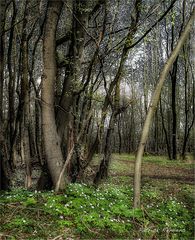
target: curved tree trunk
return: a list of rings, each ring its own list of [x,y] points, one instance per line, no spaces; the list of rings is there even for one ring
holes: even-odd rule
[[[140,198],[141,176],[141,166],[142,158],[144,151],[145,145],[148,138],[149,129],[152,121],[152,118],[156,110],[160,97],[161,92],[163,85],[164,82],[171,68],[179,53],[189,34],[194,22],[195,13],[195,9],[194,9],[191,16],[189,21],[180,37],[176,46],[172,52],[165,65],[161,73],[160,72],[159,80],[156,87],[152,98],[151,101],[143,128],[141,137],[135,161],[135,167],[134,174],[135,172],[134,181],[134,208],[140,207]]]
[[[42,92],[42,124],[45,153],[49,171],[51,175],[54,187],[56,186],[62,167],[63,163],[63,157],[60,145],[60,139],[57,133],[55,118],[54,105],[54,100],[56,73],[55,44],[56,40],[55,35],[57,27],[58,19],[61,12],[62,5],[63,5],[62,1],[52,1],[50,0],[48,4],[48,9],[47,13],[43,44],[43,66],[44,64],[43,72],[41,94]],[[65,188],[65,179],[63,176],[61,179],[59,190]]]

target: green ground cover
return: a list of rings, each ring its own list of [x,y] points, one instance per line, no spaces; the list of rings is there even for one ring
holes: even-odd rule
[[[132,178],[124,175],[117,176],[117,174],[123,172],[125,160],[129,160],[126,155],[114,155],[110,173],[114,170],[116,175],[110,177],[97,188],[82,183],[70,184],[64,193],[56,194],[52,191],[45,192],[29,191],[22,189],[16,189],[11,192],[0,192],[0,239],[38,239],[123,239],[184,239],[188,240],[193,239],[194,229],[193,221],[194,215],[194,198],[193,185],[170,180],[156,180],[148,178],[143,181],[142,188],[142,205],[141,209],[132,209],[132,203],[133,199]],[[114,165],[117,161],[117,167]],[[155,163],[157,167],[159,163]]]

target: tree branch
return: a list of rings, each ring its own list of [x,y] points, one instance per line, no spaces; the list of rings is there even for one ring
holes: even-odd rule
[[[169,7],[168,8],[156,22],[143,34],[145,35],[141,35],[143,36],[139,38],[136,42],[132,44],[128,47],[129,49],[132,48],[144,39],[151,31],[160,21],[164,18],[173,7],[174,3],[178,0],[173,0]]]

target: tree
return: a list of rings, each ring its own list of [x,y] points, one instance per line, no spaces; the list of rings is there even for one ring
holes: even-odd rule
[[[46,160],[52,179],[54,187],[56,185],[63,165],[63,157],[60,145],[60,139],[57,132],[57,128],[55,120],[54,99],[55,93],[56,69],[56,56],[55,52],[56,46],[56,37],[55,37],[57,25],[61,10],[63,5],[63,1],[54,1],[50,0],[48,3],[47,17],[46,18],[44,35],[43,46],[43,71],[41,91],[42,91],[41,102],[42,100],[42,124],[44,145]],[[61,178],[60,189],[64,189],[65,185],[65,178]]]
[[[192,28],[195,16],[195,9],[194,9],[188,22],[178,41],[176,46],[173,50],[164,67],[162,70],[152,98],[151,101],[150,106],[147,113],[140,141],[135,161],[134,191],[134,208],[140,207],[140,194],[141,174],[141,163],[145,145],[147,140],[152,118],[156,110],[158,103],[160,99],[160,96],[164,81],[165,81],[168,73],[178,55],[190,32]]]
[[[4,0],[0,2],[0,190],[7,190],[9,187],[10,175],[9,168],[7,160],[7,150],[4,138],[4,134],[3,125],[4,121],[3,110],[3,98],[4,78],[4,40],[5,42],[4,34],[6,7],[6,1]]]

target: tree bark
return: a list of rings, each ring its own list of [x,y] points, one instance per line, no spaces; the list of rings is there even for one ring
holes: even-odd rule
[[[169,140],[167,130],[165,125],[165,121],[162,107],[162,102],[160,98],[160,111],[162,124],[162,128],[165,135],[165,138],[167,149],[169,159],[171,159],[171,152]]]
[[[104,150],[104,155],[99,167],[99,169],[94,179],[94,184],[98,184],[99,183],[101,179],[107,178],[108,174],[108,169],[110,161],[111,156],[112,144],[111,144],[113,132],[117,114],[115,113],[117,112],[113,111],[110,118],[109,125],[106,136],[106,140]]]
[[[192,28],[194,22],[195,12],[194,8],[191,16],[185,28],[178,41],[176,46],[172,52],[159,76],[159,80],[155,89],[148,111],[145,121],[137,153],[135,161],[134,180],[134,208],[136,208],[140,207],[140,199],[141,177],[141,166],[142,158],[144,151],[145,145],[148,138],[149,129],[151,124],[152,118],[156,110],[160,97],[161,92],[163,85],[163,84],[172,65],[176,59],[185,41],[189,35],[190,31]]]
[[[193,126],[195,119],[195,84],[192,76],[192,82],[190,85],[189,68],[189,64],[187,61],[188,56],[184,46],[183,48],[184,60],[184,99],[185,97],[184,102],[185,120],[184,133],[184,137],[182,146],[182,150],[181,155],[183,160],[185,160],[186,156],[186,150],[187,144],[189,140],[190,132]],[[191,93],[192,95],[192,101],[190,101],[190,99]],[[192,93],[190,91],[190,89],[192,89]],[[190,118],[190,115],[192,115],[192,118]]]
[[[9,82],[8,86],[9,88],[8,93],[9,105],[9,109],[8,113],[9,121],[8,129],[10,141],[10,166],[14,167],[14,158],[13,160],[14,152],[14,145],[12,144],[13,140],[14,129],[15,121],[15,111],[14,107],[15,87],[15,77],[13,63],[13,54],[14,36],[14,28],[10,29],[9,42],[7,54],[7,61],[9,76]],[[17,14],[16,8],[14,0],[12,4],[13,6],[13,11],[11,25],[14,25],[16,20],[16,12]]]
[[[3,132],[3,117],[4,119],[3,112],[3,97],[4,77],[4,38],[3,33],[5,24],[5,20],[6,4],[5,0],[1,0],[0,3],[0,190],[8,190],[9,188],[9,180],[8,167],[7,169],[8,163],[8,157],[6,153],[6,147]]]
[[[176,102],[176,89],[177,71],[178,57],[177,57],[173,65],[173,68],[171,74],[172,90],[171,94],[171,98],[172,116],[172,159],[175,160],[177,159],[177,119]]]
[[[0,125],[2,125],[3,119],[3,95],[4,77],[4,38],[3,34],[5,22],[5,9],[6,5],[5,4],[5,0],[2,0],[0,3]]]
[[[60,145],[60,139],[57,133],[57,131],[55,119],[54,102],[56,74],[56,55],[55,53],[56,49],[55,42],[56,44],[56,39],[55,35],[57,27],[58,19],[61,12],[62,5],[63,5],[62,1],[54,1],[50,0],[48,4],[48,8],[45,26],[45,29],[43,43],[43,71],[41,91],[42,95],[42,125],[45,153],[49,171],[51,175],[54,187],[56,186],[63,164],[63,157]],[[63,176],[59,185],[59,190],[65,189],[65,179]]]
[[[27,20],[25,17],[24,21],[22,38],[21,43],[22,60],[22,64],[21,91],[21,100],[23,108],[23,118],[21,123],[20,123],[22,127],[22,138],[24,153],[24,159],[26,170],[25,188],[30,188],[32,184],[32,180],[31,177],[32,173],[31,164],[30,143],[30,96],[29,89],[28,68],[28,45],[26,33],[26,28]]]

